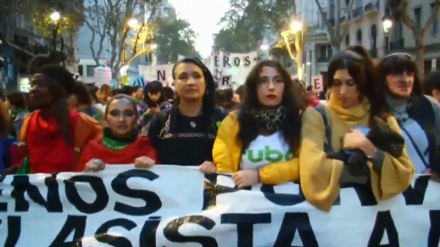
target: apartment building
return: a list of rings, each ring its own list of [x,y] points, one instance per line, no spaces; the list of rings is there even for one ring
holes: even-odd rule
[[[350,12],[348,12],[349,0],[341,0],[340,9],[340,20],[341,30],[348,28],[347,36],[346,34],[341,45],[341,49],[345,49],[348,45],[362,45],[368,49],[373,57],[377,59],[383,57],[386,53],[398,51],[407,52],[415,56],[416,50],[414,35],[410,29],[402,23],[394,21],[391,30],[386,34],[383,27],[383,18],[389,13],[387,7],[387,0],[354,0],[353,6]],[[426,73],[432,70],[440,69],[440,61],[436,63],[440,57],[440,43],[439,24],[440,20],[438,17],[425,37],[425,71]],[[434,7],[434,0],[410,0],[407,9],[410,18],[414,21],[418,27],[423,27],[426,23],[431,14]],[[335,0],[328,0],[329,6],[330,16],[334,18],[336,12],[335,5]],[[334,24],[334,19],[331,20]]]
[[[424,56],[425,64],[424,62],[425,73],[435,70],[440,70],[440,29],[439,31],[440,16],[438,16],[426,35],[424,41],[424,49],[425,53]],[[405,51],[415,56],[417,51],[414,36],[411,30],[403,24],[399,23],[394,23],[392,31],[390,33],[390,42],[389,46],[391,51]],[[418,27],[424,27],[434,8],[434,0],[410,0],[407,9],[409,15]]]
[[[50,48],[53,37],[45,37],[34,29],[31,23],[27,22],[22,14],[13,14],[9,16],[0,16],[0,85],[3,90],[12,91],[21,90],[26,92],[29,88],[29,79],[30,75],[28,69],[29,62],[32,60],[36,65],[41,62],[35,59],[29,54],[43,54],[48,53]],[[56,57],[65,56],[65,66],[70,72],[75,72],[77,67],[78,61],[75,56],[75,52],[77,45],[76,33],[64,32],[56,37]],[[82,6],[76,6],[80,1],[73,1],[69,3],[79,8]],[[8,43],[12,44],[16,47],[11,47]],[[19,4],[14,7],[19,9]],[[19,13],[17,10],[11,12]],[[2,7],[0,2],[0,9]]]
[[[300,38],[304,39],[303,56],[301,63],[304,72],[303,79],[307,85],[311,85],[311,77],[315,75],[325,75],[328,67],[328,63],[332,55],[332,50],[327,35],[326,28],[323,21],[322,16],[315,1],[307,0],[296,0],[297,11],[295,15],[293,15],[296,19],[301,22],[303,26],[303,30],[297,34],[303,36]],[[282,60],[285,66],[291,74],[296,74],[296,66],[288,56],[284,56]],[[328,10],[328,2],[325,0],[320,1],[321,6],[324,10]]]

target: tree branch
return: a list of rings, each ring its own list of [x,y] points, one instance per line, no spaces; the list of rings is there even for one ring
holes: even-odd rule
[[[334,28],[333,26],[328,19],[328,16],[323,9],[319,1],[320,0],[315,0],[315,2],[317,6],[320,13],[322,19],[323,19],[327,29],[328,33],[331,37],[334,37]]]
[[[436,0],[434,3],[435,5],[433,10],[429,18],[426,23],[424,28],[423,28],[421,33],[422,37],[425,37],[426,34],[431,27],[434,23],[438,17],[438,16],[440,12],[440,0]]]
[[[352,11],[354,3],[354,0],[351,0],[350,5],[349,3],[349,7],[346,13],[345,18],[346,22],[350,21],[349,20],[349,17]],[[346,35],[349,29],[348,26],[350,25],[346,25],[344,29],[344,30],[340,36],[339,38],[338,36],[339,42],[343,42],[342,41]]]
[[[412,20],[408,13],[408,8],[407,10],[408,4],[408,0],[403,0],[399,8],[399,9],[401,16],[401,21],[414,33],[412,34],[418,35],[418,33],[419,29],[418,29],[417,25],[414,20]]]

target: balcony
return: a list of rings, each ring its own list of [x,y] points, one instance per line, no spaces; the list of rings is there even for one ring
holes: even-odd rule
[[[400,39],[390,42],[389,46],[390,50],[390,52],[403,51],[404,47],[404,39]]]
[[[362,17],[363,13],[363,9],[362,7],[359,7],[355,8],[352,12],[352,18],[354,19]]]
[[[371,2],[369,2],[369,3],[365,5],[364,9],[364,13],[368,15],[375,14],[379,12],[379,1],[375,1],[371,0]]]
[[[330,24],[334,26],[335,24],[335,18],[331,18],[327,20],[331,23]]]
[[[329,62],[330,58],[328,57],[317,57],[317,63],[325,63]]]
[[[342,18],[341,16],[339,20],[340,24],[341,24],[345,22],[346,21],[346,17],[344,16],[342,16]]]

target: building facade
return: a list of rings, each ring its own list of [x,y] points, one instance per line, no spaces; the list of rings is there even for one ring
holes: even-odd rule
[[[317,75],[325,75],[328,67],[328,63],[332,55],[332,51],[327,35],[326,28],[323,21],[322,16],[315,1],[307,0],[296,0],[297,11],[296,16],[296,20],[301,21],[303,29],[299,34],[304,41],[303,52],[303,58],[300,65],[303,67],[303,78],[298,78],[304,80],[307,85],[311,85],[311,77]],[[296,74],[296,66],[289,57],[285,57],[285,65],[291,74]],[[321,0],[320,2],[321,6],[324,10],[328,10],[328,2]]]
[[[18,11],[21,6],[16,1],[13,6],[8,6],[14,14],[7,16],[0,16],[0,85],[3,90],[12,91],[29,91],[29,79],[31,70],[43,64],[50,63],[59,63],[64,62],[64,66],[71,72],[76,72],[78,63],[76,56],[77,38],[77,33],[67,32],[63,32],[59,35],[49,37],[45,37],[39,32],[34,29],[31,23],[27,22],[24,16]],[[51,57],[36,56],[36,55],[47,54],[51,51],[51,46],[53,41],[55,41],[55,52],[51,52]],[[83,6],[77,6],[80,1],[71,1],[69,7],[80,9]],[[0,2],[0,9],[2,7]]]
[[[424,39],[424,72],[428,73],[435,70],[440,70],[440,34],[439,30],[440,20],[440,16],[437,16],[437,18],[429,29]],[[394,23],[392,31],[390,33],[390,42],[389,46],[391,51],[405,51],[415,56],[417,52],[415,40],[413,32],[406,26],[400,23]],[[435,5],[434,0],[410,0],[407,9],[407,10],[410,17],[415,23],[419,29],[425,26],[428,20],[431,15]]]
[[[400,22],[393,20],[393,26],[389,32],[385,33],[383,26],[383,18],[390,15],[387,6],[388,0],[354,0],[353,6],[350,12],[347,14],[349,0],[342,0],[340,6],[340,20],[341,30],[348,27],[348,31],[341,44],[341,49],[345,49],[348,45],[362,45],[368,49],[373,58],[379,59],[388,53],[397,51],[406,52],[416,56],[417,51],[413,32],[407,26]],[[424,39],[424,47],[425,73],[434,70],[440,69],[440,41],[439,24],[440,20],[438,16],[437,19],[430,28]],[[407,11],[411,19],[415,22],[418,27],[424,27],[434,8],[434,0],[410,0],[408,3]],[[331,15],[335,16],[335,0],[328,0],[329,8]]]

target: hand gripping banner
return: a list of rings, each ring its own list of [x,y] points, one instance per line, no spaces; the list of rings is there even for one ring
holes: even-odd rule
[[[246,190],[236,190],[228,176],[219,176],[216,184],[207,182],[197,169],[174,166],[157,166],[150,170],[135,169],[130,165],[112,165],[98,173],[67,173],[6,176],[0,183],[0,246],[16,247],[113,246],[129,247],[134,246],[161,246],[174,247],[187,246],[264,247],[268,246],[341,247],[373,247],[383,246],[416,247],[438,247],[440,236],[440,183],[433,182],[426,176],[417,177],[410,188],[399,196],[378,204],[367,188],[344,188],[332,209],[329,213],[316,209],[305,200],[298,185],[293,182],[277,186],[255,186]]]

